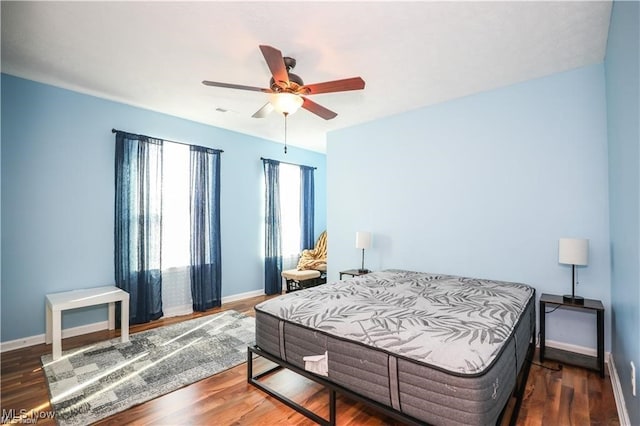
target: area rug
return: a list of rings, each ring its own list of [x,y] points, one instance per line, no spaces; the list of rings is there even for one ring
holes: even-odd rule
[[[130,335],[130,342],[123,343],[117,338],[86,347],[64,351],[58,361],[53,361],[50,354],[42,356],[43,369],[47,378],[52,406],[59,425],[85,425],[109,416],[245,362],[247,357],[247,346],[255,344],[255,319],[237,312],[230,310],[213,315],[199,318]]]

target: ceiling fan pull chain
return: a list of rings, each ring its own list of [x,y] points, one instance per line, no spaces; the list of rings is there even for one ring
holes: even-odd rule
[[[288,113],[285,112],[283,113],[284,117],[284,128],[285,132],[284,139],[284,153],[287,154],[287,121]]]

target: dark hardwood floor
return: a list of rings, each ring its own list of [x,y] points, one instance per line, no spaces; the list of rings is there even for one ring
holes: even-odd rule
[[[166,425],[189,424],[242,425],[313,425],[311,421],[247,383],[246,363],[219,374],[132,408],[103,420],[98,424],[143,424]],[[545,362],[544,367],[537,365],[537,356],[532,365],[517,425],[619,425],[610,377],[601,379],[597,373],[566,365],[558,370],[558,363]],[[0,399],[3,412],[13,409],[27,416],[44,416],[50,409],[48,392],[39,357],[51,351],[51,345],[40,345],[2,353]],[[328,395],[320,386],[294,373],[282,370],[264,379],[268,384],[322,416],[328,417]],[[337,402],[338,425],[397,425],[401,424],[339,394]],[[102,331],[63,340],[63,350],[86,345],[97,341],[119,336],[118,332]],[[208,311],[206,315],[230,308],[253,316],[253,306],[268,297],[262,296],[226,304],[221,308]],[[133,333],[205,315],[198,313],[191,315],[158,320],[150,324],[132,326],[129,332]],[[53,419],[38,419],[37,424],[54,425]],[[255,363],[257,372],[261,365],[266,368],[266,363],[259,360]]]

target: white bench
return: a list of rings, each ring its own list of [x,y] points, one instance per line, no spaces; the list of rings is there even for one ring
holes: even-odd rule
[[[53,360],[57,360],[61,355],[62,350],[61,343],[61,312],[65,310],[97,305],[104,304],[108,304],[108,326],[109,330],[115,329],[115,302],[121,302],[121,341],[126,343],[129,339],[129,293],[121,289],[114,286],[105,286],[93,288],[69,291],[50,294],[46,295],[45,307],[46,313],[46,329],[45,340],[46,344],[52,344],[52,352]]]

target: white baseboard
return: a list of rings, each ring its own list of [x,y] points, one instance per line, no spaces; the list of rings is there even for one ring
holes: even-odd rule
[[[169,308],[163,308],[164,318],[186,315],[193,313],[192,305],[184,305],[180,306],[176,306]],[[264,290],[258,290],[249,292],[242,293],[222,298],[221,303],[223,304],[258,296],[264,295]]]
[[[612,386],[618,414],[620,425],[624,426],[631,425],[629,415],[626,406],[622,389],[621,383],[615,365],[613,355],[612,357],[610,353],[607,359],[608,361],[609,373],[611,380]]]
[[[33,336],[0,343],[0,353],[13,350],[45,343],[45,334],[41,334]],[[94,332],[108,329],[108,321],[103,321],[89,324],[65,329],[62,330],[62,339],[72,337]]]
[[[593,348],[570,344],[562,342],[547,339],[545,343],[545,347],[551,347],[557,349],[568,351],[584,355],[596,357],[597,355],[597,349]],[[605,352],[605,362],[609,356],[609,352]]]
[[[260,289],[262,290],[257,290],[238,294],[224,297],[222,297],[222,301],[221,299],[222,304],[237,301],[244,299],[265,295],[264,289]]]
[[[193,313],[193,310],[192,305],[182,305],[184,306],[179,306],[165,309],[164,307],[163,310],[163,317],[161,318],[166,318],[178,316],[187,315]]]
[[[45,334],[41,334],[4,342],[0,342],[0,353],[45,343]],[[108,329],[108,321],[98,322],[62,330],[62,339],[66,338]],[[229,296],[222,298],[222,304],[258,296],[265,295],[264,290],[257,290],[255,291],[247,292]],[[192,306],[178,306],[164,311],[164,316],[169,317],[189,314],[192,313]]]

